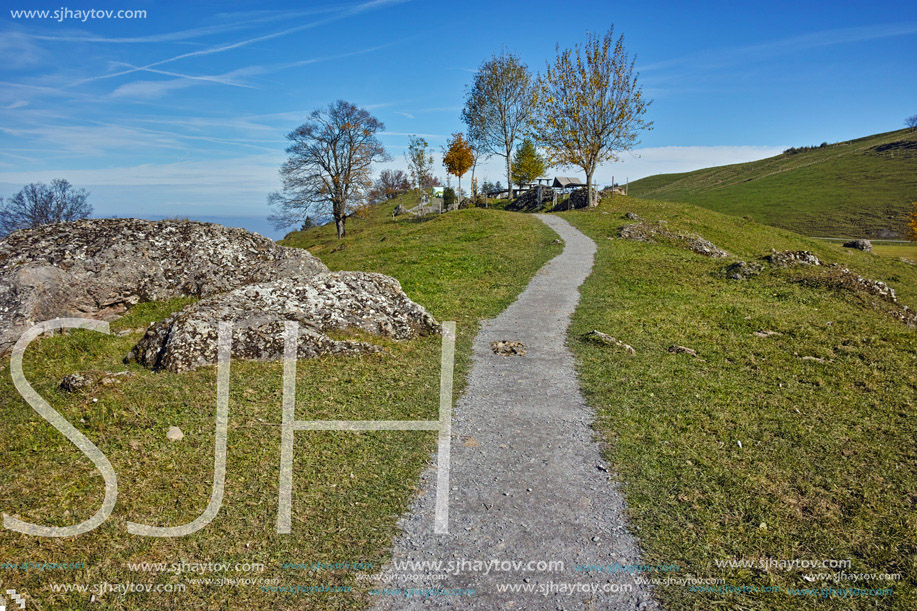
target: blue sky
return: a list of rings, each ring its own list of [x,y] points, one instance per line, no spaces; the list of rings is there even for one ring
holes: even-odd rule
[[[917,113],[917,2],[682,2],[457,2],[391,1],[327,3],[204,2],[50,3],[3,0],[0,29],[0,195],[10,195],[27,182],[62,177],[90,190],[97,215],[224,217],[263,217],[267,192],[278,187],[277,168],[284,158],[285,134],[302,122],[309,111],[340,97],[368,108],[387,125],[383,140],[394,159],[384,167],[401,167],[408,134],[423,134],[438,149],[450,133],[462,129],[460,111],[474,68],[504,44],[537,72],[554,53],[555,44],[568,47],[584,40],[587,29],[603,33],[612,23],[638,58],[637,67],[646,92],[655,100],[648,113],[656,129],[643,135],[637,151],[597,172],[598,183],[753,159],[772,155],[787,147],[847,139],[903,127],[904,117]],[[13,18],[11,10],[146,10],[146,18]],[[502,161],[493,158],[483,172],[493,180],[500,178]]]

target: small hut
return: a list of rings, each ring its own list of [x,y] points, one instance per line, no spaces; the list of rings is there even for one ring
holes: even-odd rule
[[[586,184],[576,177],[564,177],[558,176],[554,178],[552,186],[554,188],[560,188],[566,193],[568,188],[569,189],[585,187]]]

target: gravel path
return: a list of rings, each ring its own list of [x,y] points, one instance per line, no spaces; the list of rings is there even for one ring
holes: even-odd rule
[[[380,576],[379,587],[394,589],[418,588],[413,596],[373,595],[375,609],[423,609],[445,607],[460,609],[585,609],[658,610],[646,586],[635,586],[631,574],[609,570],[615,565],[634,565],[640,562],[635,540],[626,528],[624,498],[610,478],[590,426],[593,415],[579,391],[573,357],[565,345],[570,317],[579,299],[578,288],[589,275],[596,247],[590,239],[557,216],[537,215],[565,240],[564,252],[542,267],[516,302],[493,320],[485,322],[474,343],[474,359],[468,387],[454,409],[451,463],[450,533],[434,535],[433,522],[436,474],[433,466],[424,473],[421,493],[400,523],[403,531],[396,541],[393,559]],[[563,562],[564,570],[505,570],[509,565],[485,567],[491,561]],[[493,354],[490,344],[501,339],[524,342],[528,355],[503,357]],[[474,589],[474,595],[429,594],[429,589]],[[442,567],[396,566],[406,561],[443,561]],[[601,572],[576,571],[576,565],[601,565]],[[562,589],[600,589],[596,592],[569,592]],[[521,588],[514,592],[499,592],[501,586]]]

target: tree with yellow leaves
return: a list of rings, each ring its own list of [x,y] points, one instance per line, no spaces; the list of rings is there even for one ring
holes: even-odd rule
[[[475,159],[474,153],[470,143],[466,140],[461,132],[457,132],[452,135],[452,139],[447,149],[444,150],[443,159],[443,164],[447,171],[458,178],[458,185],[459,199],[461,196],[461,177],[473,166]]]
[[[597,166],[606,161],[617,161],[620,153],[631,149],[638,144],[637,135],[640,130],[652,128],[652,123],[645,121],[644,115],[651,102],[645,98],[634,71],[634,62],[625,51],[622,35],[615,42],[612,28],[602,37],[590,33],[585,45],[561,51],[559,47],[553,65],[549,63],[536,88],[537,101],[533,121],[536,134],[554,165],[580,166],[586,174],[588,196],[591,207],[597,204],[593,190],[593,175]]]
[[[910,231],[909,240],[917,242],[917,202],[913,202],[914,211],[909,215],[909,220],[908,224]]]

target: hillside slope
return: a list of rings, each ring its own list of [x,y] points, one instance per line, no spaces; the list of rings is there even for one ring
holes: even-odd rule
[[[686,173],[656,175],[630,183],[631,196],[691,203],[717,211],[740,216],[751,216],[757,221],[792,230],[809,236],[887,238],[901,237],[905,229],[905,218],[911,202],[917,200],[917,131],[899,130],[844,142],[804,149],[753,162],[704,169]]]
[[[644,565],[677,565],[679,578],[699,578],[699,585],[660,584],[654,591],[667,610],[730,609],[768,611],[917,608],[915,491],[917,487],[914,408],[917,403],[917,332],[889,315],[890,302],[853,285],[837,282],[846,269],[870,279],[885,281],[897,292],[897,307],[917,305],[917,266],[686,204],[617,197],[593,209],[561,213],[563,217],[592,238],[598,247],[593,274],[581,288],[582,298],[570,330],[570,344],[577,357],[580,381],[588,402],[597,410],[596,427],[607,442],[607,456],[620,480],[644,553]],[[651,242],[620,238],[629,211],[670,233],[700,235],[730,254],[720,259],[689,251],[684,242],[657,237]],[[763,559],[850,560],[844,573],[894,575],[859,583],[833,569],[803,570],[761,569]],[[814,252],[823,266],[773,267],[761,259],[773,249]],[[762,266],[760,273],[733,280],[724,270],[739,260]],[[635,354],[588,336],[595,329],[633,347]],[[860,593],[844,598],[841,588],[861,588]]]
[[[124,520],[156,525],[184,525],[200,515],[212,493],[216,367],[202,367],[189,373],[155,372],[121,360],[151,325],[195,300],[185,298],[164,302],[141,303],[111,325],[113,335],[78,330],[34,342],[24,357],[25,374],[35,390],[107,455],[118,476],[119,502],[110,519],[92,533],[66,538],[29,537],[0,528],[0,549],[11,561],[79,565],[52,578],[42,570],[4,571],[5,586],[30,595],[29,609],[65,610],[228,609],[358,609],[366,607],[371,582],[359,580],[360,574],[375,572],[389,557],[397,519],[409,504],[436,440],[433,432],[296,432],[291,534],[276,534],[283,363],[234,360],[231,365],[225,497],[214,523],[187,537],[140,537],[126,534]],[[531,215],[485,210],[465,210],[423,220],[391,216],[394,200],[348,222],[348,237],[338,241],[331,225],[289,235],[288,244],[314,248],[332,268],[381,272],[397,276],[406,291],[440,320],[457,320],[456,391],[461,389],[478,320],[493,317],[513,301],[535,272],[563,247],[551,243],[557,235]],[[296,419],[409,420],[436,418],[439,402],[440,336],[397,342],[343,331],[335,339],[357,338],[381,343],[384,354],[300,359],[296,370]],[[104,487],[100,474],[78,449],[39,416],[14,389],[8,357],[0,357],[0,505],[3,512],[37,524],[69,525],[92,515],[100,504]],[[165,587],[149,594],[103,591],[90,603],[91,591],[53,587],[102,583]],[[189,581],[202,573],[155,568],[174,561],[262,567],[207,571],[204,584]],[[74,393],[60,388],[61,377],[75,372],[99,383]],[[362,570],[331,570],[332,562],[357,564]],[[165,432],[178,426],[184,438],[170,442]],[[150,571],[130,564],[153,563]]]

